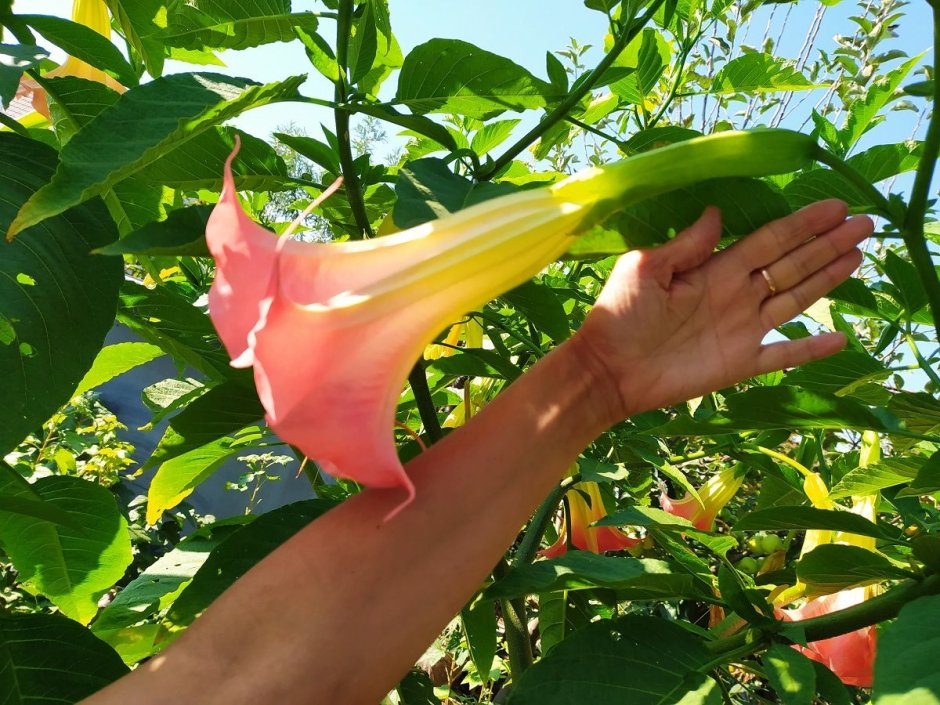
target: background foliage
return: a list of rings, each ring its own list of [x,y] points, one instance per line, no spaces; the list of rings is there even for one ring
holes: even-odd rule
[[[728,239],[820,198],[837,197],[879,220],[860,273],[778,334],[792,338],[823,328],[845,332],[849,347],[832,359],[754,379],[692,402],[630,418],[597,440],[536,514],[484,586],[389,698],[390,703],[663,703],[940,703],[927,625],[938,620],[940,421],[937,326],[940,302],[931,178],[940,142],[932,58],[894,31],[906,12],[933,13],[897,0],[869,0],[852,9],[834,43],[819,34],[824,15],[846,9],[829,0],[809,8],[809,27],[798,26],[792,4],[741,0],[584,0],[609,20],[609,33],[547,48],[541,75],[463,40],[429,37],[405,55],[395,37],[387,0],[323,0],[314,11],[294,11],[289,0],[252,0],[241,3],[108,0],[116,45],[79,23],[25,12],[0,0],[0,103],[8,105],[25,77],[47,96],[52,119],[28,122],[0,112],[0,289],[0,540],[4,602],[0,604],[0,691],[9,703],[77,701],[167,646],[235,578],[320,513],[357,491],[354,483],[328,481],[310,464],[283,467],[263,450],[274,442],[249,378],[231,368],[204,310],[213,268],[202,239],[206,218],[221,186],[221,165],[239,133],[243,146],[234,167],[244,206],[277,231],[340,175],[344,188],[304,221],[303,239],[368,238],[420,223],[497,195],[552,182],[573,171],[714,132],[762,126],[809,130],[830,155],[823,164],[769,179],[712,178],[629,207],[594,231],[534,280],[467,314],[416,366],[398,407],[400,453],[406,459],[460,424],[579,326],[610,270],[614,253],[664,241],[712,203],[721,206]],[[224,462],[243,452],[255,453],[238,489],[254,491],[272,473],[303,471],[320,498],[220,521],[192,516],[183,500]],[[134,466],[118,420],[94,400],[95,387],[163,354],[173,358],[181,374],[140,391],[157,421],[171,419],[142,468]],[[622,526],[642,543],[615,556],[572,550],[554,559],[536,557],[566,527],[558,512],[575,482],[599,482],[608,524]],[[333,84],[332,95],[307,95],[300,74],[264,84],[207,71],[220,51],[299,41],[313,71]],[[881,623],[873,691],[846,688],[828,669],[788,646]],[[774,619],[767,591],[798,582],[821,592],[877,583],[886,593],[839,616],[794,627]],[[743,487],[709,532],[658,510],[657,482],[693,494],[710,477],[732,466],[746,474]],[[226,123],[250,108],[294,101],[325,106],[334,122],[315,135],[304,126],[282,127],[267,143]],[[49,70],[52,45],[86,62],[127,89]],[[800,555],[807,529],[870,536],[877,551],[833,543]],[[815,472],[831,491],[829,509],[810,506],[801,472]],[[875,522],[841,510],[864,494],[877,496]],[[155,469],[147,498],[127,496],[126,478]],[[102,347],[116,320],[140,341]],[[865,430],[877,432],[875,461],[859,457]],[[403,137],[386,159],[378,155],[388,130]],[[605,48],[597,66],[585,66],[588,43]],[[192,72],[164,73],[167,59],[192,63]],[[797,33],[804,33],[797,54],[779,48]]]

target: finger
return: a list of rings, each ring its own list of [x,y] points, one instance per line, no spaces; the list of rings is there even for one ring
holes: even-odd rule
[[[846,279],[861,264],[862,256],[860,250],[853,248],[812,275],[796,286],[769,298],[762,305],[760,315],[763,323],[768,329],[776,327],[798,315]]]
[[[712,253],[720,240],[721,230],[721,217],[720,210],[713,206],[708,206],[694,223],[683,231],[663,248],[668,252],[675,271],[685,271],[701,265]]]
[[[874,229],[874,222],[866,216],[860,216],[845,221],[834,229],[809,241],[760,271],[752,273],[752,284],[761,296],[769,294],[768,276],[777,292],[782,292],[796,286],[830,263],[852,250],[862,241],[871,235]]]
[[[835,332],[793,340],[777,342],[762,346],[758,354],[758,370],[757,375],[798,366],[833,355],[843,349],[846,343],[844,334]]]
[[[804,243],[810,238],[832,230],[845,220],[847,213],[847,205],[842,201],[831,199],[810,205],[790,215],[765,225],[727,250],[727,257],[735,259],[735,267],[741,267],[746,271],[757,270],[768,265]]]

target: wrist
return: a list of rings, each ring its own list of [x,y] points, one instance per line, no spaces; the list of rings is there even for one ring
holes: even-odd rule
[[[633,413],[622,391],[621,381],[612,372],[584,334],[577,331],[567,342],[556,350],[557,354],[564,359],[563,363],[572,369],[572,376],[578,376],[579,403],[587,420],[596,427],[598,435],[629,416]]]

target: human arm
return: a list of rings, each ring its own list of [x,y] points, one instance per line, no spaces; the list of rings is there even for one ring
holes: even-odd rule
[[[764,335],[843,280],[861,261],[855,245],[872,231],[868,219],[845,220],[844,205],[826,201],[763,229],[728,250],[712,256],[720,230],[716,211],[710,209],[696,225],[664,247],[623,256],[582,330],[519,379],[468,424],[413,460],[406,468],[417,489],[417,499],[390,521],[383,520],[402,500],[397,490],[366,490],[307,526],[238,581],[168,650],[85,702],[94,705],[161,702],[170,699],[204,703],[333,703],[375,705],[479,586],[531,513],[585,446],[612,424],[628,416],[710,391],[763,371],[798,364],[836,352],[844,342],[838,334],[763,346]],[[770,297],[763,267],[777,284],[778,294]]]

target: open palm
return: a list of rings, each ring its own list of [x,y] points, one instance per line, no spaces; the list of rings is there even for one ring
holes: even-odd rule
[[[641,411],[673,404],[729,385],[759,373],[795,366],[836,353],[844,344],[844,335],[833,333],[764,345],[766,333],[797,315],[849,276],[862,261],[857,245],[873,232],[873,222],[865,216],[846,219],[846,205],[838,200],[820,202],[766,225],[722,252],[713,253],[720,236],[720,213],[709,207],[699,220],[669,243],[656,249],[626,253],[620,260],[577,337],[580,353],[609,390],[610,413],[619,419]]]

